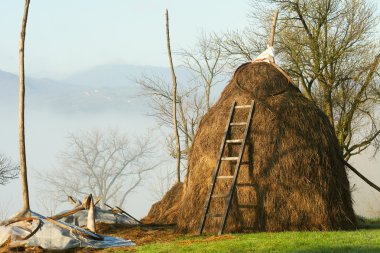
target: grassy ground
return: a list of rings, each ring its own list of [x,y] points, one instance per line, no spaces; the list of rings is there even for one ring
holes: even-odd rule
[[[380,229],[369,229],[350,232],[294,232],[272,233],[238,234],[225,235],[221,237],[184,237],[171,242],[149,244],[141,246],[135,248],[137,252],[380,252]],[[126,252],[113,250],[107,252]]]
[[[238,252],[380,252],[380,219],[367,219],[358,217],[359,225],[362,229],[354,231],[316,232],[293,232],[271,233],[235,234],[231,234],[220,236],[181,236],[173,237],[166,241],[165,238],[158,239],[163,241],[155,242],[153,241],[143,245],[139,243],[137,247],[130,249],[131,251],[140,252]],[[127,250],[109,249],[103,252],[115,252],[120,253],[127,252]]]

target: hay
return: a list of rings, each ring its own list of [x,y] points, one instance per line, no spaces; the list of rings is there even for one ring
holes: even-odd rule
[[[312,102],[304,97],[300,92],[278,69],[267,63],[245,64],[238,68],[233,79],[224,90],[220,98],[203,118],[193,142],[189,158],[188,171],[183,188],[180,204],[166,211],[176,213],[178,227],[182,232],[196,233],[200,225],[202,212],[209,189],[229,111],[234,100],[240,105],[250,104],[253,98],[257,103],[244,156],[245,163],[241,168],[236,192],[227,221],[226,232],[251,231],[318,230],[354,229],[356,225],[348,179],[341,157],[338,143],[332,127],[324,113]],[[205,232],[215,232],[219,229],[221,218],[207,218]],[[221,213],[224,209],[224,200],[218,203],[214,200],[209,213]],[[231,175],[235,166],[223,161],[220,175]],[[232,122],[245,122],[248,112],[237,111]],[[215,194],[228,192],[226,183],[217,183]],[[241,138],[244,127],[235,127],[231,139]],[[226,155],[235,156],[238,150],[237,146],[225,149]]]
[[[182,190],[183,190],[183,183],[176,183],[164,196],[162,200],[154,204],[151,208],[147,216],[140,221],[144,224],[175,224],[177,220],[178,212],[177,214],[178,208],[178,204],[180,203]]]

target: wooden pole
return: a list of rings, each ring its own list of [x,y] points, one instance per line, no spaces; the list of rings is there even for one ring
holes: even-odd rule
[[[351,165],[346,161],[343,159],[342,158],[343,163],[349,168],[358,176],[369,185],[376,190],[380,192],[380,187],[376,185],[365,177],[357,170]]]
[[[274,42],[274,38],[276,26],[278,15],[278,11],[276,8],[274,15],[273,21],[271,29],[271,32],[269,44],[270,47],[273,47]]]
[[[180,176],[180,166],[181,152],[179,136],[178,129],[177,110],[176,105],[177,107],[177,84],[176,77],[173,65],[172,58],[170,42],[169,25],[169,16],[167,8],[165,13],[166,19],[166,38],[168,54],[172,79],[172,90],[173,100],[172,104],[173,124],[173,129],[176,142],[176,163],[177,177],[177,181],[180,182],[181,181]]]
[[[24,120],[25,98],[25,81],[24,58],[24,49],[25,43],[26,27],[28,15],[30,0],[25,0],[24,12],[23,17],[21,31],[19,49],[19,135],[20,169],[21,169],[20,173],[22,189],[23,197],[23,208],[21,212],[25,214],[30,210],[29,195],[27,175],[26,153],[25,146],[25,133]]]
[[[89,196],[91,196],[90,201],[90,205],[88,210],[87,223],[87,229],[94,233],[96,233],[96,229],[95,216],[96,215],[95,212],[96,212],[94,202],[92,195]]]

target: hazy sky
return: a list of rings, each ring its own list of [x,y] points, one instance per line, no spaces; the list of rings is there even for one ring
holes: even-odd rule
[[[45,0],[31,0],[26,41],[26,68],[28,73],[34,76],[57,77],[100,64],[115,63],[127,63],[132,64],[166,66],[167,62],[165,38],[165,8],[169,10],[172,44],[173,50],[193,45],[197,37],[202,31],[209,32],[225,31],[229,29],[243,28],[247,22],[247,14],[249,7],[248,0],[223,1],[211,0],[176,1],[172,0],[114,0],[110,1],[100,0],[67,0],[63,1]],[[11,72],[17,73],[18,65],[18,48],[19,34],[22,17],[23,1],[0,0],[0,69]]]
[[[26,37],[26,75],[31,76],[58,79],[94,66],[112,63],[126,63],[136,65],[168,66],[165,36],[165,9],[169,9],[172,47],[174,51],[178,48],[192,46],[201,32],[217,32],[245,27],[248,4],[247,0],[231,1],[161,1],[145,0],[141,1],[119,0],[108,1],[92,0],[68,0],[64,1],[42,0],[31,0]],[[82,129],[103,128],[106,121],[108,126],[126,130],[131,134],[132,127],[143,120],[144,114],[139,118],[112,114],[82,115],[79,119],[72,116],[58,116],[42,111],[37,111],[27,107],[26,121],[27,149],[32,208],[37,211],[41,209],[38,192],[35,187],[39,184],[33,176],[33,171],[44,171],[54,166],[57,154],[65,147],[67,132],[75,132]],[[18,74],[18,48],[24,1],[0,0],[0,70]],[[17,150],[17,116],[8,112],[9,108],[0,108],[0,121],[6,118],[1,127],[0,150],[18,161]],[[10,215],[19,209],[21,193],[18,179],[0,188],[0,215],[3,206]],[[140,218],[149,210],[152,198],[147,195],[147,191],[139,191],[130,201],[134,206],[127,209]],[[141,199],[149,200],[141,203]],[[146,122],[142,125],[147,126]]]

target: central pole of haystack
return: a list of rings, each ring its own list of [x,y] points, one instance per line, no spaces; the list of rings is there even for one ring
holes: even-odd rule
[[[274,38],[276,26],[278,15],[279,11],[276,9],[275,11],[272,25],[271,30],[269,45],[269,47],[273,47],[274,42]]]

